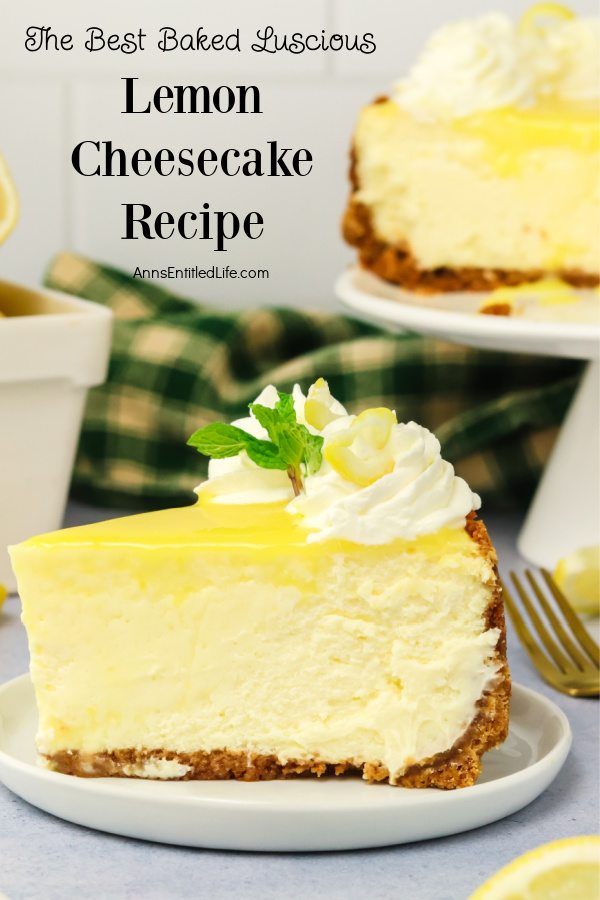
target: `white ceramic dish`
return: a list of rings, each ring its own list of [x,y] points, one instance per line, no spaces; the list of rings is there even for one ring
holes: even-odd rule
[[[504,745],[486,755],[484,773],[476,786],[456,791],[418,790],[367,784],[356,778],[299,779],[258,783],[222,782],[164,782],[118,779],[82,779],[50,772],[35,765],[34,739],[37,717],[31,682],[26,674],[0,687],[0,778],[10,790],[39,808],[67,820],[107,832],[159,842],[210,848],[258,851],[309,851],[340,850],[390,845],[453,834],[493,822],[529,804],[553,781],[560,769],[571,745],[571,731],[564,713],[549,700],[522,686],[514,685],[510,734]]]
[[[531,320],[526,318],[482,315],[477,312],[481,299],[487,295],[475,293],[457,293],[433,295],[418,295],[401,289],[355,266],[345,271],[336,281],[335,291],[344,304],[369,321],[376,319],[386,324],[480,348],[584,359],[597,359],[600,355],[600,324],[589,322],[578,322]]]
[[[110,346],[111,312],[102,306],[53,291],[35,290],[0,282],[0,310],[7,314],[0,322],[0,584],[16,589],[6,547],[32,535],[60,527],[66,500],[87,390],[105,379]]]

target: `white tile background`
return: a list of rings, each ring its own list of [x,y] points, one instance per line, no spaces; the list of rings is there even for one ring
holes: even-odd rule
[[[0,30],[0,149],[10,166],[21,197],[22,215],[17,229],[0,250],[0,277],[36,284],[53,253],[69,248],[126,268],[227,264],[270,268],[270,280],[161,282],[179,292],[226,307],[281,303],[334,308],[332,281],[352,254],[339,238],[339,221],[346,199],[347,152],[356,110],[406,71],[429,32],[443,21],[498,8],[517,15],[530,4],[524,0],[451,0],[368,0],[221,0],[182,0],[166,5],[160,0],[104,0],[101,7],[76,0],[23,0],[17,5],[0,0],[2,26]],[[245,44],[266,23],[280,32],[374,32],[378,49],[373,55],[351,54],[162,53],[150,50],[129,57],[119,53],[28,53],[22,48],[27,25],[44,25],[72,33],[80,45],[85,28],[94,24],[118,33],[142,27],[152,39],[161,25],[171,25],[183,33],[202,25],[209,32],[228,32],[239,26]],[[82,139],[109,140],[125,148],[260,146],[276,138],[282,146],[308,147],[314,155],[314,170],[307,178],[159,178],[82,178],[71,169],[70,156],[73,146]],[[263,212],[265,232],[257,242],[238,238],[226,253],[215,253],[200,241],[122,241],[123,202],[147,202],[157,211],[195,209],[207,200],[213,209]],[[139,75],[140,93],[159,84],[257,83],[261,90],[263,116],[122,116],[122,76]],[[597,13],[597,0],[573,0],[572,7],[581,14]]]

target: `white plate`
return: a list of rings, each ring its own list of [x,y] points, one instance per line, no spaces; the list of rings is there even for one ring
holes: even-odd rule
[[[484,825],[510,814],[530,803],[552,782],[564,762],[571,743],[571,731],[565,715],[551,701],[520,685],[513,685],[510,734],[504,745],[486,755],[483,775],[477,785],[460,790],[408,789],[381,784],[369,785],[356,778],[331,778],[245,783],[232,781],[166,782],[119,779],[82,779],[48,771],[35,765],[34,736],[37,718],[32,686],[27,674],[0,687],[0,778],[10,790],[41,809],[78,824],[113,833],[160,842],[210,848],[259,851],[304,851],[353,849],[397,844],[452,834]]]
[[[335,290],[339,298],[363,318],[371,321],[375,319],[388,324],[481,348],[585,359],[597,359],[600,355],[600,325],[589,322],[577,322],[533,320],[519,317],[490,316],[477,313],[480,301],[486,295],[472,292],[429,295],[415,294],[388,283],[356,266],[344,272],[336,281]],[[587,295],[594,293],[581,291]]]

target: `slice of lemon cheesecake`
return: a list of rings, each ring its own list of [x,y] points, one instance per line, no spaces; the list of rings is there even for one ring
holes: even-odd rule
[[[510,681],[506,661],[503,611],[495,555],[483,524],[474,515],[480,501],[441,456],[437,438],[414,422],[397,424],[394,412],[380,408],[349,416],[320,379],[305,397],[297,387],[290,396],[268,387],[251,407],[250,416],[231,425],[214,424],[199,430],[189,441],[211,458],[208,480],[199,487],[197,505],[113,520],[35,537],[11,549],[31,651],[31,672],[39,710],[38,751],[46,765],[60,772],[83,776],[119,776],[173,779],[267,779],[302,773],[361,772],[365,779],[409,786],[461,787],[474,783],[481,769],[481,754],[506,738]]]
[[[556,275],[578,288],[598,285],[600,268],[600,19],[578,18],[564,6],[541,3],[531,9],[517,24],[501,13],[447,25],[433,35],[409,75],[395,86],[391,96],[367,106],[359,115],[352,144],[351,195],[342,226],[346,240],[357,247],[362,267],[411,291],[486,290]]]

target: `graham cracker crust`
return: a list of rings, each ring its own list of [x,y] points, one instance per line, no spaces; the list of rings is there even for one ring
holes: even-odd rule
[[[261,755],[227,748],[184,753],[164,749],[125,748],[100,753],[88,754],[75,750],[65,750],[45,757],[48,767],[60,773],[82,777],[144,777],[131,772],[150,762],[168,760],[187,767],[187,771],[174,780],[221,780],[260,781],[310,775],[360,775],[368,782],[390,781],[390,771],[378,761],[342,760],[333,763],[317,759],[296,759],[283,762],[273,755]],[[485,692],[477,703],[477,713],[467,729],[451,748],[428,759],[417,761],[392,783],[411,788],[433,787],[443,789],[467,787],[475,783],[482,769],[481,755],[505,741],[508,732],[511,683],[506,657],[506,635],[501,584],[498,576],[496,555],[483,522],[471,514],[467,521],[466,530],[492,564],[494,569],[493,594],[484,616],[485,629],[498,628],[499,634],[493,657],[499,665],[497,677],[491,689]]]
[[[361,266],[388,282],[398,285],[410,291],[423,294],[453,292],[486,292],[501,287],[514,287],[537,280],[549,274],[542,270],[511,270],[471,267],[440,267],[433,269],[422,269],[406,243],[396,246],[390,245],[377,236],[372,225],[369,208],[356,200],[351,194],[342,222],[342,234],[347,243],[357,248]],[[600,282],[600,276],[573,270],[561,270],[551,273],[577,288],[595,288]],[[354,151],[352,151],[350,173],[353,194],[358,188]],[[495,314],[508,314],[506,310],[498,310]],[[486,313],[494,314],[490,308]]]

